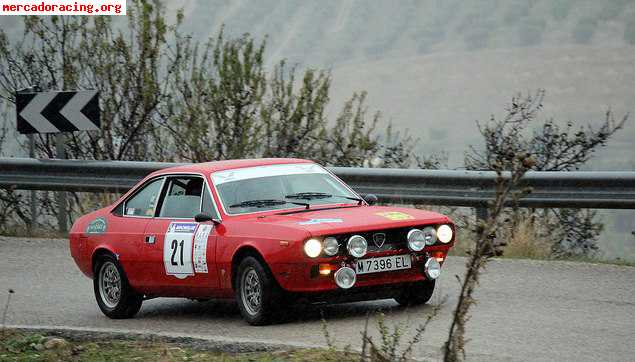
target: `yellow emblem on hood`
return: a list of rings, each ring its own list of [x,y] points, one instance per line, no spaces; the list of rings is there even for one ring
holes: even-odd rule
[[[376,215],[382,216],[388,219],[397,221],[400,220],[411,220],[415,218],[411,215],[401,212],[392,211],[390,212],[384,212],[376,213]]]

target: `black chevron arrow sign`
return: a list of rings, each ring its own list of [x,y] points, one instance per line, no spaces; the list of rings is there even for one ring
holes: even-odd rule
[[[66,132],[100,130],[99,92],[91,91],[45,92],[29,93],[16,93],[17,131],[22,134]]]

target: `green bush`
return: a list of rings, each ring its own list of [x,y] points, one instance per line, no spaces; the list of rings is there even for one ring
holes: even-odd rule
[[[626,23],[625,26],[624,35],[624,39],[628,44],[635,45],[635,18],[631,17]]]
[[[571,1],[569,0],[553,0],[552,5],[552,14],[554,18],[554,19],[559,20],[557,21],[563,20],[567,17],[570,12],[571,8]]]
[[[483,48],[487,47],[489,43],[490,33],[490,29],[486,27],[481,26],[472,29],[464,34],[464,39],[466,46],[469,50],[474,50]]]
[[[457,30],[463,34],[464,39],[467,49],[471,50],[484,48],[489,45],[491,32],[496,29],[497,25],[493,19],[481,16],[477,14],[472,14],[463,18],[463,21]]]
[[[416,39],[417,49],[418,53],[428,53],[431,47],[441,42],[445,39],[445,32],[442,27],[436,27],[432,26],[424,29],[416,35]]]
[[[521,0],[523,1],[519,1],[511,2],[504,15],[503,20],[506,25],[512,25],[517,23],[525,17],[529,16],[531,8],[534,2],[534,1]]]
[[[614,19],[618,17],[623,11],[625,7],[628,3],[633,0],[610,0],[605,2],[603,6],[598,15],[599,18],[605,21]]]
[[[542,41],[543,34],[546,27],[546,23],[545,20],[539,19],[527,19],[522,21],[518,28],[518,35],[519,45],[524,46],[531,46],[540,44]]]
[[[590,17],[586,17],[581,19],[580,19],[574,28],[573,32],[573,36],[576,43],[585,44],[590,43],[595,32],[597,28],[598,23],[597,19]]]

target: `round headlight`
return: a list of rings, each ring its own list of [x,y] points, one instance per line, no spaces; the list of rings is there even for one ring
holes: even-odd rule
[[[412,229],[408,232],[407,236],[408,244],[409,249],[413,251],[422,251],[425,246],[425,241],[424,234],[421,230],[417,229]]]
[[[423,231],[424,236],[426,245],[432,245],[436,243],[437,239],[437,232],[434,227],[430,226],[427,227],[423,229]]]
[[[322,250],[322,245],[320,241],[316,239],[310,239],[305,242],[304,246],[304,250],[307,256],[314,258],[318,257],[321,254]]]
[[[365,238],[359,235],[354,235],[349,238],[347,245],[347,248],[350,255],[357,258],[363,257],[367,251],[367,242]]]
[[[438,227],[437,232],[437,236],[439,240],[443,243],[449,243],[452,239],[453,235],[453,231],[450,225],[445,224]]]
[[[339,250],[339,244],[336,238],[332,237],[328,237],[324,239],[323,244],[323,249],[325,254],[329,256],[333,256],[337,254]]]
[[[432,280],[437,279],[440,275],[441,271],[441,267],[438,261],[434,258],[429,258],[426,262],[424,268],[425,273],[428,278],[428,279]]]
[[[348,267],[343,267],[336,271],[334,275],[335,281],[338,286],[343,289],[349,289],[355,284],[356,280],[356,273],[352,268]]]

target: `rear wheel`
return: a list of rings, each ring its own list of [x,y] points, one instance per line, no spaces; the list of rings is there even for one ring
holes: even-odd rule
[[[123,270],[116,259],[111,255],[100,256],[95,265],[95,271],[93,280],[95,297],[98,305],[102,312],[110,318],[117,319],[131,318],[140,310],[143,300],[143,296],[136,293],[130,286]]]
[[[407,306],[411,306],[424,304],[428,302],[432,296],[434,291],[435,284],[435,280],[426,280],[421,282],[417,282],[410,285],[398,296],[394,298],[400,305]]]
[[[280,294],[278,286],[268,270],[255,258],[250,256],[243,259],[237,269],[236,282],[236,299],[242,316],[250,325],[265,325],[275,321],[276,303]]]

